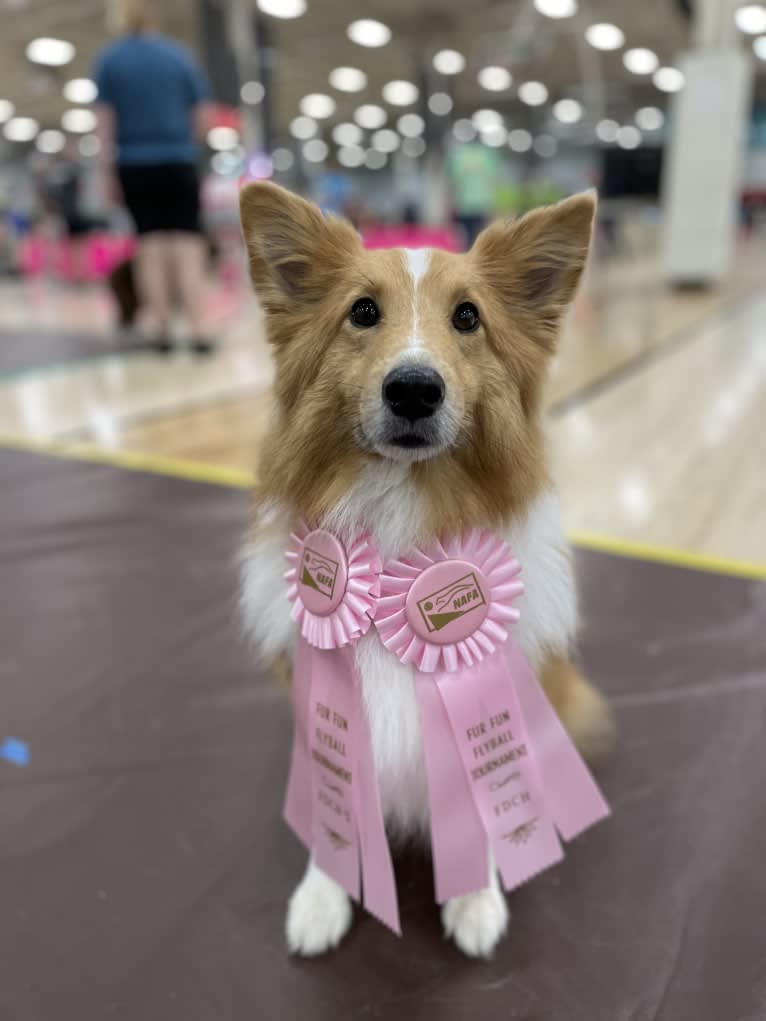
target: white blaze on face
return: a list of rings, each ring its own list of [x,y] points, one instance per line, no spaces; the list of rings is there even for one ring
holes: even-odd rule
[[[420,336],[417,311],[417,291],[419,282],[427,271],[429,265],[431,253],[430,249],[405,249],[403,252],[412,281],[413,295],[413,319],[411,332],[408,339],[407,348],[409,352],[420,352],[425,349]]]

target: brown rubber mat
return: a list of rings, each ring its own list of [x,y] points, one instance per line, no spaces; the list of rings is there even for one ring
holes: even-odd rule
[[[619,749],[600,774],[615,816],[571,845],[565,862],[511,895],[511,931],[491,963],[468,962],[442,937],[426,861],[400,862],[403,941],[361,913],[343,947],[323,960],[290,960],[283,940],[285,901],[303,868],[304,854],[279,819],[291,731],[286,705],[253,666],[237,631],[235,553],[247,506],[246,494],[202,484],[0,451],[0,735],[28,742],[31,759],[25,768],[0,760],[0,1019],[11,1021],[245,1021],[371,1019],[466,1021],[762,1021],[766,1016],[766,673],[766,585],[595,554],[579,556],[584,622],[581,656],[588,671],[613,697],[621,729]]]
[[[4,330],[0,331],[0,381],[5,377],[85,361],[116,354],[137,353],[140,345],[126,334],[107,334],[68,332],[49,330]]]

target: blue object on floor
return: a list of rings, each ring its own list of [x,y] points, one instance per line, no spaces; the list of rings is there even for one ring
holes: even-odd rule
[[[13,738],[6,738],[0,745],[0,759],[3,759],[15,766],[22,767],[27,766],[30,760],[29,746],[23,741]]]

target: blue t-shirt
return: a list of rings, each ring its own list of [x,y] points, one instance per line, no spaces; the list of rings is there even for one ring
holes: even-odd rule
[[[117,153],[117,163],[124,165],[146,165],[197,161],[198,147],[194,136],[193,109],[209,97],[209,86],[203,73],[190,53],[177,43],[158,35],[129,35],[106,47],[97,58],[93,74],[98,90],[98,100],[114,109]]]

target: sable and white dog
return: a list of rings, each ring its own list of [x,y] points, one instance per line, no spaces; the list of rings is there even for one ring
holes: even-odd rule
[[[365,251],[354,228],[273,184],[253,184],[242,190],[241,212],[253,283],[264,310],[275,361],[275,415],[261,452],[254,514],[244,557],[242,598],[246,620],[262,657],[271,662],[290,655],[295,639],[284,578],[288,532],[300,517],[349,540],[368,530],[384,559],[473,527],[490,527],[508,541],[522,566],[525,589],[514,633],[563,722],[584,754],[596,754],[610,741],[612,720],[604,700],[571,665],[568,654],[577,623],[575,588],[570,557],[549,472],[541,425],[541,398],[548,361],[555,350],[562,318],[574,295],[588,254],[596,200],[590,192],[485,229],[467,255],[425,250]],[[413,672],[383,647],[374,628],[355,647],[388,834],[428,834],[428,800]],[[337,944],[349,928],[352,914],[348,894],[311,862],[287,909],[287,941],[292,952],[314,956]],[[493,869],[489,888],[448,902],[443,909],[444,929],[467,955],[488,956],[507,927],[508,909]]]

